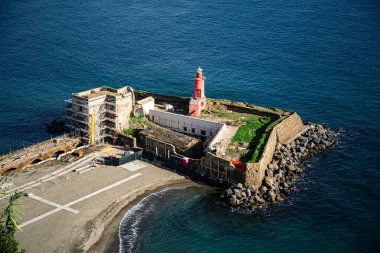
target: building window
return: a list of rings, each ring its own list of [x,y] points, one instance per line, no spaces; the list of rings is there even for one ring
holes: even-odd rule
[[[184,125],[183,130],[187,132],[187,127],[185,126]]]
[[[152,120],[154,123],[154,116],[152,116]]]
[[[192,133],[195,133],[195,128],[193,128],[191,129]]]
[[[206,131],[204,130],[202,130],[200,131],[201,135],[206,135]]]

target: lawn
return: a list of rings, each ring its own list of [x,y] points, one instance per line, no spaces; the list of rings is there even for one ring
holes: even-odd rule
[[[233,138],[233,140],[239,143],[248,143],[248,152],[241,155],[240,160],[243,162],[251,162],[253,163],[258,162],[264,149],[267,140],[269,136],[267,127],[271,124],[272,120],[270,117],[256,116],[252,116],[243,120],[241,120],[247,124],[239,127]]]

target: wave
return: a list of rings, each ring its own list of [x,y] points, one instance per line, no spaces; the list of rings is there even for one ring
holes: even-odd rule
[[[124,253],[137,252],[139,247],[137,240],[140,234],[143,227],[150,220],[148,219],[157,209],[157,208],[167,196],[168,194],[174,192],[181,191],[192,186],[182,186],[180,187],[176,187],[163,190],[149,195],[144,198],[137,204],[127,211],[120,223],[119,228],[119,252]]]

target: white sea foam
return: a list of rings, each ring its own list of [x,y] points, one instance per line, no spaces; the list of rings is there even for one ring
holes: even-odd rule
[[[152,214],[156,206],[165,195],[169,191],[178,190],[182,190],[191,186],[184,186],[180,187],[177,187],[165,189],[159,192],[153,193],[148,196],[144,198],[137,204],[127,211],[119,225],[119,253],[125,253],[134,252],[137,245],[137,241],[141,227],[141,223],[143,222],[145,218]]]

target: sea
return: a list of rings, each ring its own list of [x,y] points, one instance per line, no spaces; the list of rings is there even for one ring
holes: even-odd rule
[[[306,162],[307,169],[304,177],[298,181],[297,188],[286,201],[257,213],[241,213],[214,204],[213,191],[206,188],[177,188],[154,194],[146,198],[125,215],[121,228],[121,252],[380,252],[380,29],[380,2],[375,0],[354,1],[350,0],[333,1],[321,0],[288,1],[174,0],[86,0],[76,1],[24,0],[0,0],[0,154],[50,138],[44,123],[63,116],[63,103],[72,93],[104,85],[115,87],[129,85],[137,89],[172,95],[188,96],[192,94],[193,80],[197,67],[201,67],[205,76],[206,96],[240,101],[262,106],[288,109],[298,112],[305,122],[319,123],[342,133],[339,146]]]

